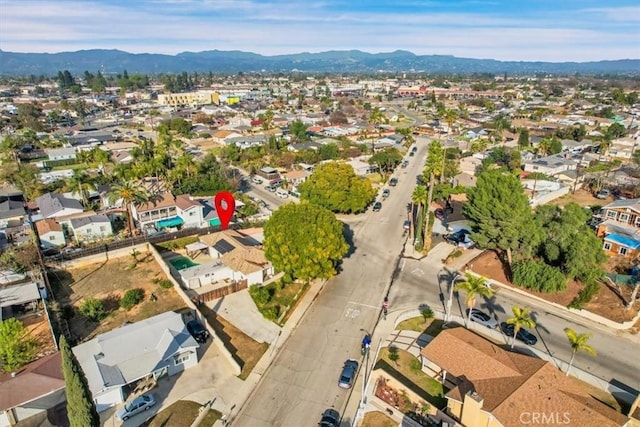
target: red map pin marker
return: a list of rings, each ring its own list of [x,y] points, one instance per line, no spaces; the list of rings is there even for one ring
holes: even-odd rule
[[[215,208],[221,223],[222,229],[227,229],[229,223],[235,211],[235,200],[232,194],[228,192],[224,191],[216,194],[214,200]]]

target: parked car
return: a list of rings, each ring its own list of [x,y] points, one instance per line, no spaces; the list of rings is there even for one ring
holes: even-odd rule
[[[607,199],[611,194],[610,190],[606,189],[603,189],[596,193],[596,198],[601,199]]]
[[[348,389],[352,387],[356,377],[359,365],[357,361],[353,359],[348,359],[345,363],[341,372],[338,384],[339,387]]]
[[[415,152],[413,151],[412,150],[409,154],[410,158],[411,157],[415,156]]]
[[[387,188],[385,188],[382,193],[382,197],[386,199],[390,194],[390,190]]]
[[[328,409],[323,412],[321,420],[318,425],[321,427],[339,427],[340,416],[339,412],[333,409]]]
[[[255,177],[252,177],[251,181],[256,184],[261,184],[263,183],[263,179],[257,176],[253,176]]]
[[[408,230],[410,229],[410,224],[411,226],[410,220],[405,220],[403,224],[403,229]]]
[[[124,407],[120,410],[116,412],[116,417],[121,420],[125,421],[134,416],[153,407],[157,403],[153,395],[149,394],[150,395],[142,395],[133,399],[130,403],[125,403]]]
[[[412,146],[411,152],[415,153],[416,151],[417,153],[417,148],[415,145],[413,148]]]
[[[189,332],[197,342],[202,344],[206,342],[209,337],[209,334],[205,327],[196,320],[194,319],[188,322],[186,326]]]
[[[455,232],[444,236],[445,240],[450,242],[457,246],[467,249],[471,248],[475,243],[469,238],[470,231],[466,229],[461,229]]]
[[[408,160],[404,160],[403,162],[402,160],[401,167],[402,168],[406,168],[408,165]]]
[[[396,179],[395,177],[390,179],[389,184],[391,186],[396,186],[398,182],[397,177]]]
[[[373,212],[377,212],[381,210],[382,206],[381,202],[378,201],[374,203],[373,208]]]
[[[476,309],[472,309],[470,319],[471,321],[487,327],[491,329],[497,328],[498,322],[493,318],[486,313],[482,311]],[[469,317],[469,309],[467,309],[465,313]]]
[[[271,192],[275,192],[277,189],[278,188],[272,185],[266,185],[264,188],[269,191]]]
[[[527,330],[521,327],[518,331],[516,338],[521,341],[528,345],[535,345],[537,342],[537,337]],[[502,331],[506,336],[513,337],[514,335],[514,325],[506,322],[501,322],[500,326]]]

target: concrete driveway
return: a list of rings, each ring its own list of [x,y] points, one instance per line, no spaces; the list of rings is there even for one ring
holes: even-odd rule
[[[246,289],[207,303],[210,308],[243,332],[255,340],[262,343],[266,342],[270,344],[274,342],[282,329],[272,322],[264,318],[260,312],[249,294],[248,289]]]

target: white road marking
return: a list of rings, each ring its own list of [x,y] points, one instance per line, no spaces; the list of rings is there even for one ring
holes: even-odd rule
[[[403,271],[406,265],[406,260],[403,260],[402,263],[400,270]]]
[[[356,309],[349,308],[345,314],[345,317],[354,318],[358,317],[360,313],[360,310]]]
[[[412,269],[411,273],[418,276],[422,276],[424,275],[424,271],[422,269],[418,268],[417,268],[413,270]]]
[[[354,302],[348,302],[351,304],[358,305],[375,309],[376,309],[380,308],[378,306],[374,306],[366,304]]]

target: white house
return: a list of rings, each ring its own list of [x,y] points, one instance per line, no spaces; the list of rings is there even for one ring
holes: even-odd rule
[[[199,201],[188,195],[180,195],[175,198],[175,202],[178,216],[184,221],[183,228],[201,227],[203,222],[203,207]]]
[[[173,312],[166,312],[138,322],[126,325],[114,330],[98,335],[93,339],[77,346],[72,349],[87,379],[89,387],[98,411],[101,412],[125,400],[125,386],[147,378],[156,379],[164,375],[173,375],[198,364],[197,349],[199,345],[188,332],[180,314]]]
[[[69,148],[63,147],[65,148],[54,148],[44,150],[48,154],[48,159],[52,161],[61,160],[67,160],[76,159],[76,150],[73,148]]]
[[[524,171],[529,172],[537,172],[552,176],[565,171],[577,169],[578,161],[572,159],[571,155],[567,153],[561,153],[525,162],[524,165]]]
[[[40,239],[40,243],[43,248],[56,247],[61,247],[66,245],[66,241],[62,227],[55,219],[43,219],[35,223],[37,232]]]
[[[229,279],[233,281],[245,279],[242,275],[235,272],[229,267],[223,264],[218,259],[204,264],[202,264],[179,270],[179,274],[182,280],[182,283],[189,289],[196,289],[200,287],[212,284]]]
[[[113,234],[113,231],[111,223],[108,217],[102,214],[78,218],[74,218],[69,221],[76,241],[79,242],[93,241],[98,240]]]

